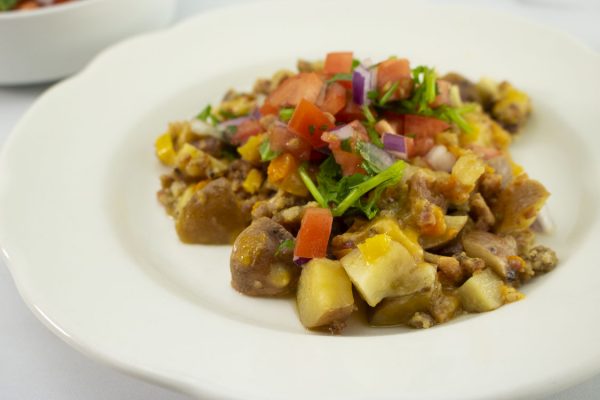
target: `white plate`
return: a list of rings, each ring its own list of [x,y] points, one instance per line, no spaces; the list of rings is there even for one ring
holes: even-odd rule
[[[58,335],[83,352],[126,371],[196,395],[224,399],[439,399],[528,398],[558,390],[600,372],[599,270],[597,252],[600,230],[597,206],[600,167],[594,153],[600,146],[597,126],[600,60],[598,55],[560,34],[505,15],[467,8],[433,8],[387,2],[353,4],[345,1],[306,5],[300,2],[238,7],[202,15],[171,30],[130,40],[105,52],[81,74],[53,88],[36,103],[18,125],[4,149],[0,163],[0,241],[19,290],[36,315]],[[555,235],[546,239],[560,253],[560,267],[523,288],[528,298],[493,312],[461,318],[430,330],[376,329],[353,325],[343,337],[308,333],[298,324],[293,301],[248,298],[229,288],[228,247],[189,246],[179,243],[172,225],[155,198],[161,168],[153,156],[153,141],[169,122],[195,113],[230,87],[249,87],[257,75],[267,75],[281,67],[293,67],[296,57],[317,58],[334,49],[351,49],[362,57],[380,58],[395,54],[438,67],[440,71],[458,70],[475,79],[482,75],[508,79],[531,94],[537,109],[523,137],[514,144],[515,157],[533,176],[543,181],[553,194],[549,206],[557,226]]]

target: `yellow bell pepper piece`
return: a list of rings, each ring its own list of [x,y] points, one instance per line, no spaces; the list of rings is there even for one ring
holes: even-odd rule
[[[173,142],[170,132],[168,132],[158,137],[155,143],[155,148],[156,154],[160,161],[164,164],[168,166],[173,166],[175,163],[176,154],[174,149]]]
[[[365,260],[370,264],[374,264],[380,257],[384,255],[389,251],[390,247],[391,238],[386,234],[379,234],[365,240],[365,241],[357,245]]]
[[[251,163],[256,164],[260,163],[261,159],[260,155],[259,148],[264,138],[264,135],[257,135],[249,137],[245,144],[237,148],[237,150],[243,160],[247,161]]]
[[[256,169],[251,169],[248,174],[246,178],[242,184],[242,186],[247,193],[253,194],[257,192],[260,188],[263,182],[263,177],[260,171]]]

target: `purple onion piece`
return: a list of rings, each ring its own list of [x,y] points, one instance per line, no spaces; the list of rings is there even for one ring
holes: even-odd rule
[[[384,148],[387,150],[401,153],[406,154],[407,150],[406,141],[404,136],[392,133],[383,133],[383,140]]]
[[[294,256],[293,260],[296,265],[301,266],[311,261],[311,258],[299,257]]]
[[[232,126],[236,126],[236,127],[240,125],[244,122],[249,120],[253,120],[256,119],[251,116],[242,116],[244,117],[240,117],[221,122],[221,123],[217,124],[217,128],[220,130],[225,130],[229,127]]]
[[[370,99],[368,99],[368,92],[372,87],[372,75],[370,71],[361,65],[356,67],[353,73],[352,81],[353,93],[353,100],[356,104],[361,105],[367,105],[370,103]]]
[[[259,108],[254,108],[254,110],[248,115],[252,118],[258,120],[261,118],[261,114],[260,113]]]

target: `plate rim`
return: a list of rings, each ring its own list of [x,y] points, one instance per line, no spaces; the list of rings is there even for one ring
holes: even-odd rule
[[[200,387],[180,379],[175,379],[139,365],[131,364],[105,353],[100,352],[85,344],[85,340],[74,338],[53,321],[52,316],[47,314],[34,303],[32,294],[28,292],[24,278],[17,273],[18,266],[13,264],[4,245],[0,242],[0,252],[21,297],[33,314],[51,331],[65,342],[87,356],[135,377],[148,380],[180,392],[220,399],[239,399],[238,395],[231,395],[209,386]],[[136,36],[118,43],[102,51],[79,73],[54,85],[39,96],[14,127],[0,149],[0,166],[4,163],[10,150],[18,139],[18,134],[29,119],[35,116],[37,108],[56,93],[68,90],[69,86],[78,84],[93,76],[93,71],[96,66],[102,64],[103,60],[111,57],[116,50],[132,46],[139,41],[150,41],[154,37],[165,37],[173,34],[189,25],[199,24],[204,19],[213,18],[219,14],[242,9],[259,9],[277,3],[276,1],[261,1],[253,3],[228,5],[194,15],[168,28]],[[502,11],[492,11],[487,7],[476,6],[477,13],[500,14],[505,18],[559,35],[568,40],[575,46],[600,60],[600,54],[588,45],[580,41],[573,35],[521,16]],[[600,360],[596,360],[593,372],[587,367],[588,374],[572,371],[559,387],[565,388],[584,381],[600,372]],[[524,390],[516,396],[541,395],[553,393],[560,389],[555,387],[551,389]],[[408,2],[420,8],[434,8],[473,9],[462,5],[445,5],[419,4],[415,2]],[[327,3],[339,3],[334,0],[328,0]],[[0,223],[0,232],[4,229]]]

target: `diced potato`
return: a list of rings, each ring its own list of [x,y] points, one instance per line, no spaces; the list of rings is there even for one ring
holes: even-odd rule
[[[369,321],[372,325],[381,326],[395,325],[402,324],[406,324],[416,312],[424,312],[429,310],[431,303],[433,290],[429,290],[424,292],[420,292],[404,296],[387,298],[380,302],[371,312]]]
[[[446,215],[444,217],[446,228],[443,234],[436,236],[423,236],[420,238],[420,242],[425,249],[429,249],[443,245],[453,240],[464,227],[468,220],[468,216],[450,216]]]
[[[470,188],[469,191],[473,190],[478,179],[485,171],[485,165],[481,159],[473,153],[462,155],[453,166],[451,174],[460,184],[466,188]]]
[[[550,194],[540,182],[530,179],[523,175],[521,175],[510,184],[501,194],[496,208],[501,215],[500,224],[497,231],[503,233],[510,233],[528,228],[534,221],[537,215],[545,203]]]
[[[298,285],[297,296],[297,303],[301,322],[307,328],[329,327],[336,332],[342,329],[346,320],[354,309],[354,302],[351,282],[339,261],[321,258],[312,260],[303,267]]]
[[[463,307],[466,311],[473,312],[482,312],[494,310],[503,305],[503,281],[489,268],[477,272],[470,278],[457,290]]]
[[[436,269],[433,265],[425,263],[417,264],[413,256],[404,246],[392,240],[389,244],[388,250],[370,264],[359,249],[354,249],[340,260],[348,275],[361,295],[370,306],[374,307],[385,297],[403,296],[427,289],[433,286],[436,276]]]

